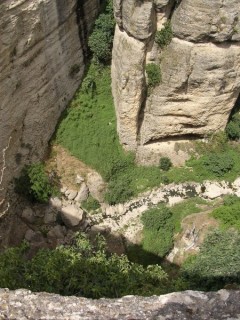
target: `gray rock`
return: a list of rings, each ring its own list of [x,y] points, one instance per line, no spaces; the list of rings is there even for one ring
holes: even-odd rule
[[[22,216],[22,217],[26,222],[30,223],[34,223],[36,220],[36,218],[33,210],[29,207],[28,207],[24,209],[21,216]]]
[[[79,174],[77,175],[75,180],[76,184],[81,184],[84,180],[84,178],[80,175]]]
[[[78,193],[77,191],[73,190],[69,190],[68,194],[66,194],[66,195],[68,199],[69,201],[70,199],[70,201],[75,199]]]
[[[239,0],[230,0],[226,1],[218,0],[211,1],[207,0],[182,0],[180,4],[173,14],[172,23],[173,31],[176,36],[185,40],[196,41],[207,41],[211,40],[215,42],[221,42],[229,40],[240,40],[239,26],[240,14]]]
[[[94,198],[100,202],[102,202],[104,198],[104,193],[106,186],[105,182],[104,181],[100,175],[96,172],[91,172],[93,173],[89,173],[87,177],[87,185],[89,189],[89,191],[93,198]]]
[[[50,198],[50,201],[49,202],[51,206],[57,209],[60,209],[62,205],[62,203],[61,199],[57,198],[59,197],[53,197],[55,198]]]
[[[46,210],[44,217],[44,223],[47,224],[51,224],[55,222],[56,220],[56,212],[55,212],[49,208],[50,209]]]
[[[84,214],[83,210],[82,209],[77,207],[78,206],[71,205],[67,205],[61,208],[61,217],[66,226],[70,228],[78,225],[82,222]]]
[[[89,189],[86,184],[87,183],[82,183],[80,187],[79,191],[75,199],[75,201],[81,203],[83,201],[87,200],[89,193]]]
[[[21,289],[14,291],[10,291],[7,289],[0,289],[0,318],[9,320],[44,319],[53,319],[64,320],[68,319],[77,320],[125,320],[129,319],[148,320],[181,320],[222,320],[235,320],[239,319],[240,309],[240,291],[221,290],[217,292],[204,292],[190,291],[180,292],[159,296],[148,297],[128,296],[117,299],[88,299],[80,297],[66,297],[54,294],[42,293],[33,293],[28,290]]]
[[[48,232],[47,237],[49,239],[64,239],[64,238],[66,234],[66,228],[63,226],[58,225],[54,227]]]

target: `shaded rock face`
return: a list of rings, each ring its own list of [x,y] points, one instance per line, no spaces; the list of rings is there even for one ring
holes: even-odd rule
[[[147,164],[153,159],[157,164],[160,156],[170,155],[176,165],[186,159],[182,154],[178,155],[176,144],[203,137],[208,134],[225,128],[231,111],[240,93],[240,21],[240,9],[238,0],[223,1],[219,0],[209,1],[196,0],[168,1],[153,1],[115,0],[115,15],[117,23],[113,51],[112,74],[112,85],[118,123],[118,130],[121,142],[128,149],[136,151],[138,161]],[[144,67],[149,63],[154,63],[160,67],[162,79],[161,83],[147,93],[147,78]],[[162,30],[167,20],[171,20],[173,38],[169,46],[162,49],[154,42],[155,32]]]
[[[239,303],[240,295],[240,291],[233,291],[221,290],[217,292],[207,293],[191,291],[179,292],[161,296],[143,297],[128,296],[118,299],[104,299],[95,300],[73,297],[63,297],[55,294],[39,293],[32,293],[27,290],[22,290],[10,291],[7,289],[0,289],[0,318],[12,320],[43,319],[57,319],[61,320],[65,319],[84,320],[111,320],[115,319],[122,320],[129,319],[148,320],[157,319],[162,320],[189,319],[202,320],[239,319],[240,309]]]
[[[2,150],[7,146],[10,138],[9,148],[6,152],[6,167],[1,187],[6,186],[8,181],[19,172],[20,168],[29,161],[37,161],[43,157],[48,142],[55,129],[59,116],[73,96],[80,83],[84,70],[84,54],[86,54],[86,40],[99,9],[99,0],[72,0],[68,1],[62,0],[7,0],[1,1],[0,8],[0,125],[0,168],[3,168]]]

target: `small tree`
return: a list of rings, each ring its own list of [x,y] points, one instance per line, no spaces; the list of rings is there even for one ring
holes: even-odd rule
[[[44,165],[40,163],[36,163],[24,167],[19,178],[15,179],[15,191],[20,194],[24,196],[31,201],[41,202],[44,203],[48,201],[50,197],[54,192],[54,189],[50,182],[48,177],[44,169]]]
[[[157,31],[155,37],[155,41],[158,45],[160,48],[164,48],[165,46],[169,45],[172,39],[173,35],[172,28],[171,29],[171,24],[170,20],[166,22],[164,28],[159,31]]]
[[[163,157],[161,158],[160,159],[159,165],[160,169],[162,169],[164,171],[168,171],[172,165],[172,164],[171,160],[167,157]]]

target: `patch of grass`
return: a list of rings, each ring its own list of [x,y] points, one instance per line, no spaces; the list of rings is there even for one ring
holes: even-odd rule
[[[105,180],[110,182],[109,192],[118,186],[125,189],[125,196],[116,197],[112,199],[108,192],[107,200],[110,196],[110,202],[115,203],[127,200],[132,196],[137,194],[142,191],[160,184],[162,180],[162,174],[158,167],[150,167],[136,166],[133,154],[124,151],[119,141],[116,129],[116,120],[111,90],[110,68],[97,65],[92,63],[89,68],[87,75],[87,79],[94,79],[94,90],[86,90],[85,82],[76,94],[70,106],[64,113],[56,133],[56,137],[55,142],[60,144],[69,150],[71,154],[82,160],[83,162],[97,170],[101,174]]]
[[[197,205],[206,203],[205,201],[199,198],[191,198],[181,203],[177,204],[170,208],[168,208],[162,204],[143,213],[142,217],[142,221],[144,226],[143,233],[142,249],[150,254],[158,256],[162,258],[170,251],[173,245],[173,237],[175,233],[181,231],[181,222],[183,218],[191,214],[196,213],[201,211]]]
[[[215,230],[208,235],[203,244],[198,255],[190,256],[185,262],[182,267],[183,278],[188,282],[188,288],[200,290],[217,290],[222,288],[226,285],[234,285],[235,287],[240,284],[240,261],[239,257],[240,253],[240,236],[238,232],[234,231],[225,231]]]
[[[186,162],[186,166],[179,168],[170,168],[168,172],[163,172],[157,167],[152,166],[148,167],[140,166],[136,166],[134,155],[124,151],[119,141],[116,128],[116,122],[115,111],[111,91],[111,85],[110,68],[107,66],[104,67],[91,63],[81,88],[79,89],[70,105],[63,114],[62,119],[56,132],[56,137],[55,142],[60,144],[69,150],[71,154],[78,158],[88,165],[98,171],[109,184],[108,193],[105,198],[112,204],[125,201],[141,192],[167,182],[178,182],[192,181],[201,182],[207,179],[223,179],[231,181],[235,179],[240,173],[240,165],[239,159],[240,146],[236,145],[232,146],[227,143],[226,138],[223,134],[210,139],[209,144],[198,144],[197,147],[203,155],[198,158],[193,158]],[[204,163],[208,157],[206,153],[211,151],[217,153],[226,152],[233,161],[233,166],[231,170],[224,173],[220,178],[216,173],[211,171]],[[117,189],[121,189],[118,195],[114,195]]]
[[[233,227],[238,230],[240,230],[240,200],[238,197],[234,196],[227,196],[224,201],[224,205],[212,211],[211,215],[216,219],[220,221],[221,223],[221,228],[224,229],[228,229],[232,227]]]

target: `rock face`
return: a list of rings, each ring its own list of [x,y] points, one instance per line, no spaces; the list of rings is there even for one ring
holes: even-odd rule
[[[240,309],[239,303],[240,295],[240,291],[233,291],[221,290],[217,292],[205,293],[201,292],[189,291],[168,294],[168,295],[148,297],[140,297],[128,296],[118,299],[107,299],[93,300],[84,298],[70,297],[63,297],[55,294],[39,293],[32,293],[27,290],[22,290],[10,291],[7,289],[0,289],[0,319],[21,320],[33,319],[37,320],[44,319],[56,319],[63,320],[67,319],[82,320],[111,320],[115,319],[122,320],[133,319],[144,320],[157,319],[162,320],[189,319],[202,320],[239,319]]]
[[[225,129],[231,111],[240,93],[240,72],[240,9],[238,0],[231,0],[224,3],[220,0],[209,1],[205,0],[159,1],[142,2],[131,0],[117,0],[115,4],[115,15],[117,23],[113,51],[112,74],[112,84],[118,123],[118,130],[121,142],[128,149],[136,151],[138,162],[143,163],[158,163],[160,156],[169,155],[175,164],[181,163],[186,159],[180,151],[188,152],[181,145],[193,139],[198,139],[210,133]],[[149,63],[153,63],[160,67],[162,82],[147,92],[147,77],[144,66]],[[162,49],[154,42],[155,32],[164,29],[164,24],[167,20],[171,21],[173,36],[171,43]]]
[[[1,1],[0,8],[0,140],[0,169],[6,167],[1,185],[4,188],[13,175],[17,174],[22,166],[29,161],[37,161],[43,157],[48,142],[55,129],[59,116],[73,96],[80,83],[84,70],[84,59],[87,37],[99,9],[99,0],[72,0],[68,1],[60,0],[8,0]],[[2,152],[9,142],[9,147],[3,156]]]

